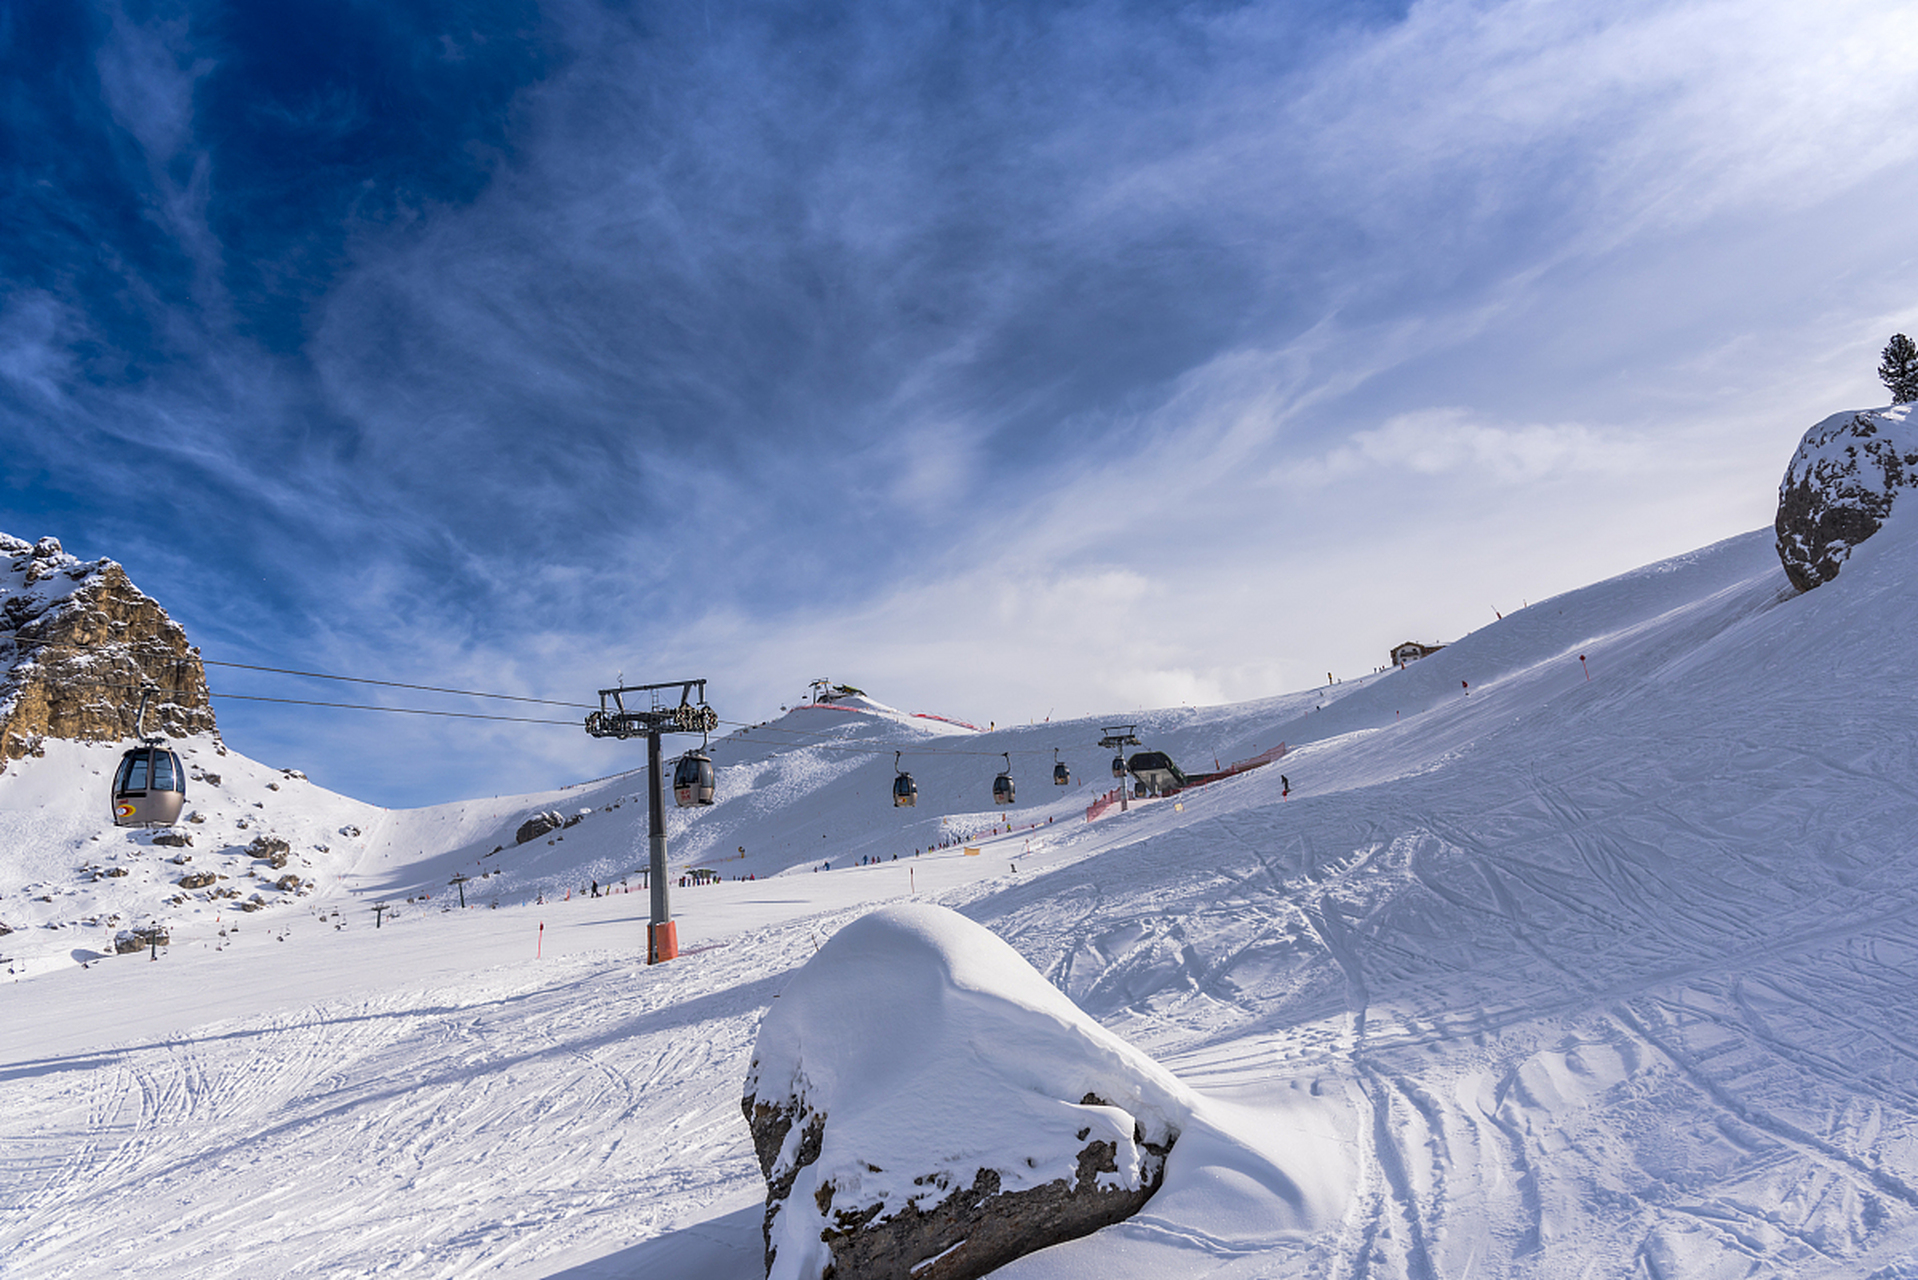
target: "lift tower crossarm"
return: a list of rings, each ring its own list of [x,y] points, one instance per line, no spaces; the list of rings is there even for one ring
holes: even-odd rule
[[[594,737],[627,738],[669,732],[710,733],[718,728],[718,716],[706,703],[706,679],[688,679],[599,690],[600,710],[586,715],[585,730]],[[637,693],[650,694],[649,705],[643,708],[628,708],[624,695]],[[681,693],[677,704],[661,700],[659,691],[678,688]],[[698,702],[692,702],[692,693],[697,688]]]

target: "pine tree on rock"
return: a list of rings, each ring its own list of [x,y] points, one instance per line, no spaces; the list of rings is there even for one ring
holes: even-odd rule
[[[1882,352],[1882,360],[1878,370],[1879,377],[1891,391],[1894,403],[1918,402],[1918,346],[1906,335],[1900,333],[1894,335]]]

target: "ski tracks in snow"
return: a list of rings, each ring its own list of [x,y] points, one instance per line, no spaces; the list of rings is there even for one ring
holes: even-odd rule
[[[526,1262],[588,1242],[642,1240],[759,1179],[735,1102],[760,1014],[777,990],[774,977],[741,980],[719,952],[706,966],[649,970],[630,962],[550,962],[543,971],[498,972],[466,987],[385,995],[296,1014],[208,1026],[187,1037],[9,1069],[9,1106],[0,1128],[10,1202],[0,1207],[0,1258],[9,1277],[102,1274],[135,1269],[206,1277],[410,1273],[455,1277]],[[766,945],[802,958],[797,935]],[[567,963],[574,973],[555,984],[552,970]]]

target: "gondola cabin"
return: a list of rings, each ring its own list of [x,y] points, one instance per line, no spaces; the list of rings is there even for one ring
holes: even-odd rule
[[[1110,766],[1113,778],[1123,778],[1126,774],[1126,762],[1123,755],[1115,755]]]
[[[917,796],[916,782],[910,773],[901,772],[896,775],[892,788],[893,806],[898,807],[915,807]]]
[[[992,791],[994,804],[1011,805],[1015,803],[1015,788],[1014,781],[1009,773],[1001,773],[994,779]]]
[[[691,751],[681,757],[674,770],[673,788],[675,801],[677,807],[709,806],[715,803],[715,771],[711,758],[701,751]]]
[[[1053,772],[1053,780],[1055,785],[1062,786],[1069,785],[1071,778],[1069,767],[1061,762],[1055,764]]]
[[[163,747],[145,745],[126,750],[114,777],[112,802],[115,825],[126,827],[168,826],[178,821],[185,800],[187,779],[184,767],[177,754]]]

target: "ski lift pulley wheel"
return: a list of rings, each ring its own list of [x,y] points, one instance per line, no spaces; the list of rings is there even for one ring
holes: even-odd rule
[[[693,705],[683,703],[673,710],[673,719],[677,728],[686,732],[712,733],[718,726],[718,718],[716,712],[708,705]]]
[[[710,757],[702,750],[692,750],[684,754],[677,763],[674,771],[673,788],[676,807],[710,806],[715,803],[716,780],[714,767]]]

